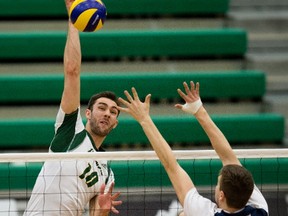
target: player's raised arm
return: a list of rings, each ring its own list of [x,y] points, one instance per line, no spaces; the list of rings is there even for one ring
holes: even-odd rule
[[[179,200],[183,206],[185,197],[185,196],[190,189],[194,187],[194,185],[192,181],[188,175],[179,165],[170,147],[162,136],[157,128],[153,122],[149,114],[150,106],[150,102],[151,94],[147,95],[144,102],[140,101],[137,93],[135,88],[132,88],[132,97],[127,90],[124,92],[127,98],[127,100],[120,98],[119,101],[127,108],[119,107],[119,110],[128,113],[138,121],[156,153],[164,167],[172,183]]]
[[[181,109],[186,112],[194,115],[206,133],[209,138],[213,148],[219,156],[223,164],[223,165],[232,164],[240,164],[240,163],[232,149],[229,143],[224,135],[213,121],[206,110],[203,106],[200,97],[199,92],[200,84],[196,82],[196,86],[191,80],[190,84],[190,88],[185,81],[183,84],[185,90],[185,94],[181,89],[177,89],[180,96],[184,99],[186,103],[184,105],[176,104],[175,107]],[[194,135],[197,136],[197,134]]]
[[[81,59],[81,50],[79,34],[78,30],[75,28],[69,18],[68,25],[68,30],[65,48],[64,53],[64,88],[61,101],[61,107],[65,113],[69,114],[76,110],[80,105],[80,81]],[[67,13],[69,13],[70,8],[74,0],[65,0],[66,7],[67,9]]]

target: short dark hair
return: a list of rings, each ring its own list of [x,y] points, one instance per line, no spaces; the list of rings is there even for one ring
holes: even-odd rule
[[[231,164],[223,167],[220,171],[221,178],[220,179],[219,185],[219,189],[224,192],[226,198],[227,204],[230,207],[240,209],[245,207],[253,191],[254,187],[254,181],[251,173],[245,168],[239,165]]]
[[[120,107],[120,103],[119,103],[117,95],[114,92],[110,91],[102,91],[104,92],[100,92],[96,94],[92,95],[88,103],[88,109],[93,110],[93,105],[95,104],[96,100],[103,97],[106,98],[110,99],[116,103],[118,107],[119,105]],[[118,114],[119,116],[120,112],[118,109]]]

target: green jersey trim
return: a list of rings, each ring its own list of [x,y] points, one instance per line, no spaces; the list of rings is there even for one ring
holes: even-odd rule
[[[67,113],[65,116],[62,125],[60,126],[56,132],[52,141],[51,140],[50,149],[54,152],[66,152],[68,149],[75,135],[75,128],[77,120],[78,110],[78,108],[76,111],[68,115]]]

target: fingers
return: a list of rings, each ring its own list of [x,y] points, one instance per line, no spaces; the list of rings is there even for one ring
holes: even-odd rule
[[[120,200],[116,200],[118,201],[112,201],[112,205],[114,206],[118,206],[122,204],[122,201]]]
[[[136,102],[141,102],[138,95],[137,90],[133,87],[132,86],[131,90],[133,97],[131,95],[127,90],[124,91],[125,97],[126,95],[127,100],[124,99],[120,97],[118,99],[119,102],[127,107],[135,101]],[[151,98],[151,94],[148,94],[145,98],[145,103],[150,103]],[[122,107],[118,107],[120,111],[126,111],[128,110]]]
[[[128,101],[131,102],[133,101],[133,99],[129,92],[126,90],[125,89],[124,93]]]
[[[151,98],[151,94],[148,94],[145,98],[145,103],[150,104]]]
[[[138,94],[135,88],[133,86],[131,89],[133,96],[133,98],[127,90],[124,91],[125,97],[126,95],[127,100],[122,99],[121,97],[117,100],[120,100],[118,101],[125,105],[127,106],[129,103],[129,102],[131,103],[135,100],[139,100]]]
[[[119,214],[119,211],[114,207],[112,207],[111,210],[114,214]]]
[[[190,81],[190,85],[191,87],[190,92],[195,96],[199,95],[199,93],[200,85],[198,81],[195,85],[193,81]]]
[[[181,98],[182,98],[186,101],[187,100],[187,96],[185,94],[181,89],[177,89],[177,91]]]
[[[100,187],[100,192],[99,190],[100,194],[104,194],[105,188],[105,184],[103,183]]]
[[[200,94],[200,83],[198,82],[196,83],[196,87],[195,91],[197,96],[201,95]]]
[[[120,192],[116,192],[116,193],[112,195],[112,199],[115,200],[120,196]]]
[[[180,109],[182,109],[183,105],[179,104],[175,104],[175,108]]]
[[[113,182],[110,187],[109,189],[109,193],[110,192],[112,196],[111,197],[111,201],[112,199],[111,203],[112,207],[111,205],[111,211],[116,214],[119,214],[119,211],[114,207],[117,206],[118,206],[122,204],[122,201],[120,200],[115,200],[120,196],[120,192],[118,192],[112,195],[112,191],[115,184],[114,182]]]
[[[132,95],[133,93],[134,100],[139,100],[138,94],[135,88],[133,86],[132,89],[131,88],[132,91]]]
[[[120,192],[117,192],[113,194],[113,190],[115,185],[115,182],[112,182],[110,185],[108,193],[110,194],[112,201],[112,203],[115,202],[117,203],[119,201],[114,201],[120,196]],[[104,186],[105,188],[105,184],[103,184]],[[120,201],[121,203],[123,202],[121,201]]]
[[[107,191],[111,194],[112,194],[115,183],[113,182],[112,182],[109,187],[109,191]]]
[[[188,85],[185,81],[183,84],[186,94],[189,94],[192,90],[193,88],[194,90],[194,82],[192,81],[190,81],[191,90],[190,90]]]
[[[126,106],[130,103],[129,102],[120,97],[119,96],[118,100],[120,103]],[[121,110],[122,107],[117,107]]]
[[[127,90],[124,91],[124,93],[127,99],[130,103],[135,100],[138,101],[139,99],[138,94],[134,86],[133,88],[132,86],[131,91],[133,96],[133,98]]]
[[[198,81],[195,85],[193,81],[190,81],[190,89],[187,83],[185,82],[183,82],[183,87],[184,85],[185,94],[181,89],[177,89],[178,94],[185,100],[186,98],[187,100],[187,96],[191,97],[195,97],[199,96],[199,93],[200,85]]]

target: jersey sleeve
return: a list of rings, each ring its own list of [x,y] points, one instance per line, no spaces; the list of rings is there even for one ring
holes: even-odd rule
[[[198,216],[202,215],[209,216],[214,216],[215,213],[217,209],[217,205],[210,200],[200,195],[196,189],[197,188],[192,188],[187,194],[185,197],[184,204],[184,215],[187,216],[193,216],[198,215]]]
[[[256,208],[265,210],[268,214],[268,205],[264,197],[256,185],[254,185],[254,189],[252,194],[248,202],[248,206],[249,205]]]
[[[52,141],[51,142],[50,147],[50,151],[55,152],[66,152],[68,148],[76,133],[78,133],[85,129],[82,119],[80,115],[80,108],[79,108],[74,112],[70,114],[65,114],[61,107],[60,108],[56,117],[56,121],[54,126],[55,130],[55,134]]]

